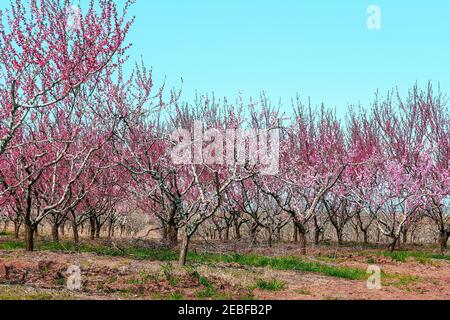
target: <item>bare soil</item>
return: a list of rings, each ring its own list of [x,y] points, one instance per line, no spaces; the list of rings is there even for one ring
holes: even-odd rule
[[[128,299],[194,299],[321,300],[450,300],[450,262],[445,260],[417,261],[413,259],[402,262],[380,256],[377,250],[347,247],[343,248],[324,246],[309,249],[307,259],[337,266],[347,266],[366,270],[369,264],[377,265],[390,276],[406,277],[406,281],[392,281],[388,278],[382,279],[383,287],[378,290],[367,289],[367,282],[360,280],[349,280],[316,274],[293,271],[280,271],[267,268],[256,268],[231,264],[197,265],[187,268],[178,268],[174,263],[133,260],[129,258],[101,256],[84,253],[68,254],[49,252],[0,251],[0,299],[91,299],[95,300]],[[298,248],[291,244],[281,244],[271,248],[246,246],[240,243],[216,244],[194,243],[193,251],[236,252],[271,256],[280,255],[299,255]],[[67,271],[72,264],[81,267],[82,286],[79,291],[70,291],[66,289]],[[255,284],[260,278],[267,279],[276,279],[286,284],[284,289],[277,291],[260,290]]]

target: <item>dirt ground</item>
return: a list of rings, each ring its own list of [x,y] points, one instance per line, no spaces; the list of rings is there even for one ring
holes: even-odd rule
[[[305,259],[335,266],[347,266],[366,270],[369,264],[379,266],[386,275],[402,277],[401,281],[382,280],[382,289],[367,289],[367,281],[336,278],[314,273],[274,270],[270,268],[257,268],[226,263],[210,264],[199,264],[184,268],[178,268],[175,263],[134,260],[129,258],[102,256],[85,253],[66,254],[53,252],[43,252],[27,253],[22,250],[8,251],[0,251],[0,299],[91,299],[95,300],[126,299],[194,299],[323,300],[450,300],[450,260],[440,260],[418,261],[409,258],[404,263],[379,255],[375,249],[325,247],[309,248],[308,255]],[[234,244],[220,245],[198,243],[193,246],[193,251],[237,252],[273,256],[271,255],[293,256],[298,255],[298,248],[291,244],[278,245],[272,248],[260,247],[251,248],[247,245]],[[79,266],[81,270],[81,291],[71,291],[67,289],[67,279],[71,276],[66,272],[70,266]],[[283,288],[273,291],[261,289],[254,285],[260,279],[275,279],[286,284]]]

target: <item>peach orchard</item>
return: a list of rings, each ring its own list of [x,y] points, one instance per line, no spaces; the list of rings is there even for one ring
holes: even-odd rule
[[[67,16],[68,0],[12,0],[8,8],[0,13],[0,219],[5,227],[14,226],[16,238],[23,237],[28,251],[33,251],[35,234],[50,231],[54,241],[70,236],[78,243],[84,237],[132,237],[140,232],[159,231],[163,242],[180,247],[180,264],[185,264],[190,241],[194,239],[236,240],[258,242],[295,241],[305,254],[310,242],[317,244],[329,238],[341,244],[345,242],[380,242],[394,250],[403,244],[424,240],[414,236],[419,226],[429,226],[427,238],[445,250],[450,234],[450,119],[446,96],[430,86],[422,89],[415,85],[404,98],[393,91],[366,108],[350,109],[345,119],[339,119],[332,110],[303,104],[300,99],[293,99],[290,108],[274,105],[263,94],[259,100],[247,103],[241,98],[233,103],[205,95],[191,102],[182,102],[179,91],[154,86],[151,71],[142,63],[136,64],[130,76],[124,71],[132,62],[127,54],[126,36],[134,21],[126,14],[133,0],[119,6],[112,0],[93,1],[80,11],[78,28],[74,28]],[[276,174],[263,174],[265,167],[256,161],[229,161],[175,163],[172,158],[174,146],[182,141],[172,133],[178,129],[195,135],[194,131],[261,130],[279,130],[279,141],[276,145],[279,165]],[[198,157],[216,156],[225,149],[210,135],[200,135],[202,149]],[[227,148],[227,157],[238,159],[237,147]],[[186,138],[184,142],[188,149],[196,143]]]

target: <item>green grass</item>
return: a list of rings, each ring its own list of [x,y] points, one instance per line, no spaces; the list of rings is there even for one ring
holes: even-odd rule
[[[224,263],[235,263],[246,266],[265,268],[271,268],[274,270],[288,270],[313,273],[322,274],[328,276],[353,280],[363,280],[367,278],[366,271],[361,269],[329,265],[313,261],[306,261],[300,257],[270,257],[254,255],[232,254],[196,253],[192,252],[188,254],[188,260],[191,262],[207,264]],[[178,258],[178,252],[174,250],[156,249],[151,249],[131,247],[123,248],[126,254],[120,250],[106,246],[81,244],[77,246],[73,243],[69,242],[60,243],[48,242],[40,242],[35,245],[36,250],[41,251],[66,252],[83,252],[96,254],[106,256],[125,256],[140,260],[161,261],[176,261]],[[6,242],[0,244],[0,250],[13,250],[24,249],[23,242]]]
[[[424,264],[429,262],[432,260],[443,260],[450,261],[450,257],[449,255],[429,253],[425,252],[404,251],[392,252],[388,252],[384,251],[379,253],[380,255],[385,257],[389,257],[396,261],[402,262],[406,262],[408,258],[414,258],[417,262],[424,263]]]
[[[178,280],[176,276],[174,274],[173,266],[171,262],[167,262],[161,266],[161,270],[164,277],[169,283],[171,286],[175,286],[178,284]]]
[[[34,289],[28,288],[24,286],[10,286],[0,285],[0,301],[14,300],[14,301],[18,300],[22,301],[29,300],[41,301],[46,300],[72,300],[76,298],[69,293],[61,292],[56,292],[45,290]]]
[[[56,285],[61,287],[65,285],[65,279],[63,277],[59,277],[55,279],[55,283]]]
[[[412,286],[411,285],[415,284],[420,280],[417,276],[407,275],[395,275],[387,274],[383,273],[382,282],[383,286],[394,286],[400,289],[408,289]]]
[[[212,298],[216,296],[218,294],[217,293],[214,287],[206,277],[201,276],[199,280],[200,283],[204,288],[205,289],[197,293],[197,297],[201,299],[208,298]]]
[[[258,279],[256,285],[256,287],[262,290],[269,291],[281,291],[285,289],[286,289],[287,286],[285,282],[276,279],[266,280],[262,279]]]
[[[376,262],[377,261],[373,258],[368,258],[367,261],[368,264],[371,265],[375,264]]]
[[[247,266],[258,267],[269,267],[275,270],[288,270],[323,274],[328,276],[353,280],[362,280],[367,278],[366,271],[360,269],[347,267],[333,266],[320,263],[321,262],[306,261],[299,257],[268,257],[253,255],[245,255],[233,254],[235,255],[220,256],[221,262],[236,263]]]
[[[274,270],[293,271],[322,274],[327,276],[352,280],[367,280],[366,270],[348,267],[330,265],[315,261],[307,261],[301,257],[270,257],[255,255],[231,254],[201,253],[190,252],[187,260],[192,263],[211,265],[219,263],[235,263],[244,266],[263,268],[270,268]],[[102,245],[75,244],[70,242],[59,243],[47,242],[37,242],[35,248],[40,251],[66,252],[85,252],[105,256],[126,257],[141,260],[168,262],[178,261],[178,252],[174,250],[125,247],[121,250]],[[431,259],[449,260],[448,256],[430,253],[408,252],[393,252],[395,253],[382,252],[381,255],[390,256],[399,261],[405,261],[409,257],[431,261]],[[417,277],[387,274],[383,272],[383,284],[401,287],[408,287],[419,280]],[[199,298],[227,298],[220,295],[206,278],[201,277],[196,270],[192,268],[192,273],[197,276],[204,289],[197,294]],[[25,249],[22,242],[12,241],[0,243],[0,250],[16,250]],[[176,279],[172,273],[172,268],[168,263],[162,266],[162,272],[166,279],[176,285]],[[144,283],[149,280],[146,275],[142,275],[133,281],[135,284]],[[275,283],[259,284],[263,287],[277,287]],[[193,267],[186,266],[187,271]]]
[[[12,242],[8,242],[0,243],[0,250],[12,251],[20,249],[24,249],[25,247],[23,243],[23,242],[14,241]]]
[[[151,280],[152,276],[143,271],[141,271],[139,275],[139,277],[131,279],[129,282],[130,284],[135,285],[144,285],[148,283]]]
[[[4,237],[13,236],[13,233],[5,231],[1,231],[3,232],[0,232],[0,237]]]
[[[171,293],[168,297],[168,300],[176,300],[174,301],[184,300],[185,298],[183,294],[184,293],[178,292],[173,292],[175,293]]]
[[[170,300],[174,301],[185,300],[187,299],[183,292],[178,291],[166,294],[157,293],[157,292],[151,294],[151,299],[158,300]],[[127,299],[131,299],[136,297],[136,293],[131,293],[129,294],[122,294],[123,297]],[[145,298],[145,296],[141,295],[140,296],[141,298]]]
[[[395,284],[393,285],[396,285],[400,287],[408,286],[415,283],[419,281],[419,279],[417,276],[408,275],[404,276],[398,277],[398,282]]]
[[[311,291],[309,289],[305,288],[303,288],[295,290],[295,292],[302,295],[306,295],[307,296],[312,295]]]

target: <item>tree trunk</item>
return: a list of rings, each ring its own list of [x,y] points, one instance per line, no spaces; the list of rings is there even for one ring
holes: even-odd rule
[[[61,235],[64,237],[65,235],[65,222],[63,222],[60,228]]]
[[[315,245],[319,245],[320,241],[320,235],[321,229],[318,222],[317,216],[314,216],[313,220],[314,224],[314,243]]]
[[[444,230],[440,232],[439,241],[441,252],[444,253],[448,246],[448,241],[450,237],[450,232]]]
[[[255,244],[257,241],[257,234],[258,226],[257,224],[253,224],[250,231],[250,235],[252,244]]]
[[[307,245],[307,234],[306,229],[302,224],[298,223],[297,222],[296,226],[298,230],[299,236],[300,245],[301,255],[306,255],[307,253],[306,249]]]
[[[354,229],[356,237],[356,242],[359,243],[360,241],[360,237],[361,239],[360,235],[360,231],[358,226],[355,226]]]
[[[18,222],[14,222],[14,235],[15,239],[19,239],[20,228],[21,226]]]
[[[235,222],[235,236],[237,240],[240,240],[241,238],[241,234],[240,229],[241,225],[237,222]]]
[[[337,239],[338,241],[338,245],[341,246],[343,245],[343,231],[340,229],[336,229]]]
[[[320,229],[316,228],[314,231],[314,241],[315,245],[319,245],[320,241]]]
[[[190,240],[190,237],[186,235],[184,235],[182,243],[180,250],[179,260],[178,262],[179,266],[184,266],[186,265],[188,249]]]
[[[402,230],[402,239],[403,237],[402,241],[404,245],[406,245],[408,241],[407,237],[408,235],[408,230],[406,229],[407,230]]]
[[[294,221],[293,235],[293,239],[294,243],[298,243],[298,234],[299,234],[297,225],[296,225]]]
[[[268,233],[269,233],[268,240],[268,244],[271,249],[273,245],[273,234],[272,230],[269,230]]]
[[[167,239],[170,245],[172,246],[176,246],[178,243],[178,229],[176,225],[171,223],[167,225]]]
[[[108,239],[111,239],[112,235],[113,223],[114,222],[110,219],[108,227]]]
[[[78,226],[76,222],[74,221],[73,220],[72,225],[73,239],[76,244],[80,243],[79,242]]]
[[[301,255],[306,255],[307,253],[306,248],[307,244],[306,233],[304,233],[300,232],[299,237],[300,243]]]
[[[280,226],[278,229],[277,227],[276,234],[276,240],[279,242],[283,242],[282,232],[282,228]]]
[[[99,222],[97,221],[96,220],[95,227],[95,238],[99,239],[100,238],[101,230],[101,226]]]
[[[369,239],[368,230],[361,230],[363,234],[364,244],[369,244]]]
[[[34,235],[35,229],[33,226],[26,224],[25,227],[25,241],[26,251],[29,252],[33,252],[34,250]]]
[[[96,228],[95,219],[91,218],[90,219],[90,239],[93,240],[95,239],[95,234]]]
[[[230,227],[227,225],[225,229],[225,238],[224,240],[228,242],[230,237],[229,238],[230,232]]]
[[[389,250],[392,254],[395,250],[399,239],[398,237],[393,237],[393,239],[389,246]]]
[[[57,224],[53,224],[52,227],[52,238],[54,242],[59,242],[59,226]]]

